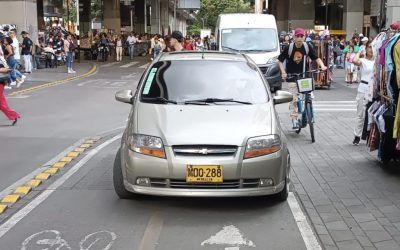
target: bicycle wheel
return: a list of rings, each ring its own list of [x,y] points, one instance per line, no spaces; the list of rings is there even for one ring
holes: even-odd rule
[[[312,111],[312,104],[311,102],[307,102],[306,107],[307,117],[308,123],[310,130],[311,138],[313,144],[315,141],[314,127]]]

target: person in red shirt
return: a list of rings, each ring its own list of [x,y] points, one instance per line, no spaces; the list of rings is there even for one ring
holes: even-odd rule
[[[193,51],[194,49],[192,41],[188,38],[186,38],[184,44],[184,46],[185,50],[189,51]]]

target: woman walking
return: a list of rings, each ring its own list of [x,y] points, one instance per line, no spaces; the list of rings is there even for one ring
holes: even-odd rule
[[[24,81],[26,77],[20,73],[17,69],[19,65],[17,61],[14,57],[14,51],[12,46],[13,40],[11,37],[5,37],[4,40],[5,50],[3,51],[5,59],[6,59],[7,63],[10,67],[11,68],[10,77],[11,80],[10,85],[16,85],[17,88],[21,87],[20,86]]]
[[[354,133],[355,137],[353,141],[353,145],[359,145],[360,139],[363,131],[366,109],[366,105],[369,101],[365,97],[369,89],[368,85],[371,84],[374,77],[374,60],[372,47],[369,41],[366,45],[365,58],[360,58],[361,51],[357,53],[353,60],[353,63],[361,68],[360,72],[361,74],[361,81],[359,85],[356,99],[357,105],[357,110],[356,125],[354,129]]]
[[[355,70],[355,69],[353,61],[356,55],[356,54],[354,51],[354,47],[352,46],[350,46],[346,55],[346,83],[348,84],[352,84],[353,80],[353,74]]]
[[[123,50],[122,45],[123,45],[122,38],[120,35],[116,38],[116,43],[115,41],[116,47],[116,61],[118,62],[122,61],[122,54]]]
[[[20,115],[16,112],[13,110],[9,108],[7,101],[4,95],[4,88],[6,84],[6,80],[4,80],[0,79],[0,109],[7,117],[10,121],[14,121],[12,122],[12,126],[16,125],[17,122],[20,117]],[[0,68],[0,73],[6,74],[8,73],[13,69],[7,68]]]

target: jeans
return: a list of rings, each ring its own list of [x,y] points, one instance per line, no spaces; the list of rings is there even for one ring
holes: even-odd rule
[[[17,79],[22,77],[22,75],[17,69],[19,65],[19,63],[14,59],[11,59],[7,60],[7,62],[8,66],[9,65],[12,70],[11,72],[10,70],[10,77],[9,79],[10,83],[16,81]]]
[[[130,59],[133,59],[135,50],[135,45],[134,44],[130,44],[129,47],[129,53]]]
[[[73,63],[73,52],[67,52],[66,63],[68,69],[72,69]]]
[[[25,69],[26,72],[32,72],[32,56],[30,55],[23,55],[23,57]]]
[[[116,59],[117,61],[121,61],[122,59],[122,47],[118,46],[116,48]]]

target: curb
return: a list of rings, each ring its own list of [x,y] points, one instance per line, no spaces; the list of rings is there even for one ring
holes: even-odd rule
[[[84,78],[96,72],[97,71],[97,67],[96,65],[92,65],[92,68],[87,72],[81,75],[76,76],[67,78],[62,80],[58,80],[53,82],[46,83],[36,86],[21,90],[10,93],[8,96],[14,96],[34,91],[40,89],[53,86],[64,83],[79,79]]]

